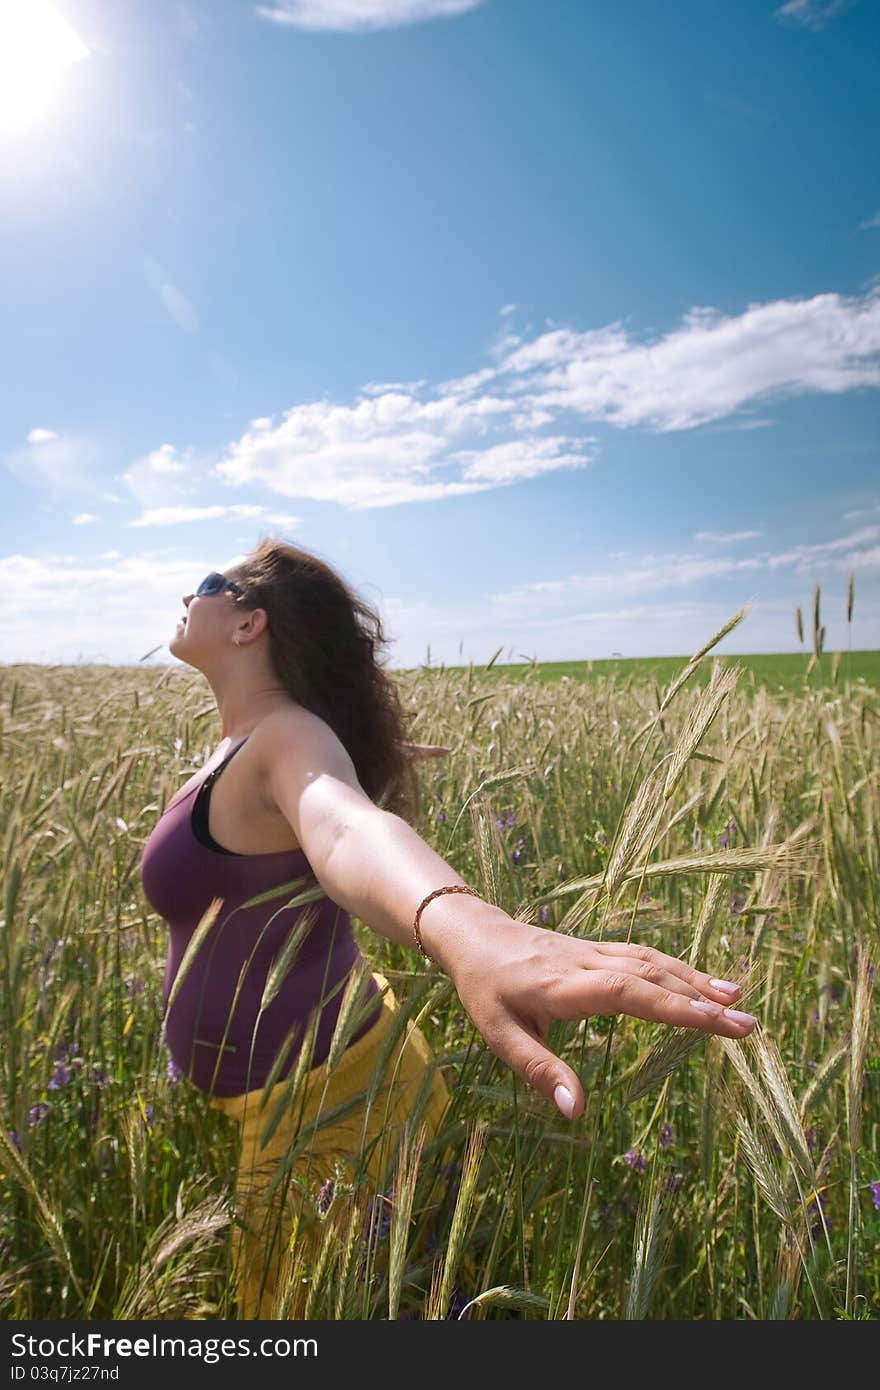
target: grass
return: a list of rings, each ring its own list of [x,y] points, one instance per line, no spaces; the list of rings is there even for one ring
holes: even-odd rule
[[[834,671],[836,653],[824,652],[808,675],[809,656],[798,652],[742,655],[718,655],[724,665],[734,663],[744,668],[744,683],[750,688],[764,687],[775,693],[802,693],[807,690],[840,689],[847,681],[855,686],[862,682],[880,692],[880,650],[860,650],[840,652],[837,676]],[[613,679],[619,683],[653,681],[663,686],[669,683],[688,661],[683,657],[622,658],[540,663],[497,663],[481,675],[488,681],[518,681],[533,673],[538,682],[552,684],[564,678],[585,683]],[[693,675],[686,684],[690,690],[706,682],[704,670]],[[464,675],[469,667],[451,666],[440,668],[451,674]]]
[[[310,1303],[311,1317],[797,1319],[878,1318],[880,1302],[880,1066],[877,1062],[873,967],[878,957],[878,653],[845,653],[833,681],[822,660],[804,681],[805,657],[716,658],[707,650],[690,679],[673,688],[688,661],[420,670],[398,673],[415,740],[452,745],[448,759],[420,764],[419,833],[484,896],[520,918],[578,936],[638,940],[740,981],[760,1027],[739,1043],[620,1016],[553,1023],[547,1043],[580,1074],[588,1102],[572,1126],[495,1057],[467,1018],[447,978],[354,919],[361,949],[388,978],[456,1083],[444,1138],[457,1156],[429,1250],[418,1217],[433,1155],[415,1143],[400,1153],[391,1227],[359,1262],[357,1194],[342,1236],[327,1244]],[[143,897],[136,865],[161,806],[217,745],[219,721],[204,680],[184,669],[0,667],[3,857],[0,1113],[0,1310],[6,1319],[233,1318],[229,1247],[233,1140],[228,1123],[187,1082],[170,1079],[158,1032],[166,930]]]

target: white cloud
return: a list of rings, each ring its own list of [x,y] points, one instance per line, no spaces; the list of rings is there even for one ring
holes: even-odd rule
[[[96,515],[88,513],[80,513],[72,518],[71,525],[84,525],[98,521],[99,519]]]
[[[806,545],[796,545],[779,554],[768,557],[767,564],[772,569],[785,565],[794,565],[802,572],[830,566],[841,571],[852,569],[875,567],[877,550],[863,549],[867,543],[880,541],[880,526],[869,526],[843,537],[831,541]]]
[[[265,19],[307,30],[365,31],[383,29],[440,18],[452,18],[479,7],[484,0],[277,0],[273,6],[258,5],[255,12]]]
[[[590,461],[580,451],[583,447],[579,441],[559,436],[520,441],[513,440],[482,450],[464,450],[451,454],[449,460],[463,464],[463,475],[466,480],[477,480],[503,484],[535,477],[543,473],[561,468],[585,468]]]
[[[873,217],[859,224],[859,229],[869,229],[880,228],[880,209]]]
[[[390,391],[375,397],[361,397],[354,406],[337,406],[325,400],[292,408],[275,428],[251,430],[231,446],[228,456],[218,464],[215,474],[231,487],[251,487],[260,482],[281,495],[335,501],[354,510],[433,500],[482,490],[499,484],[478,477],[477,451],[457,459],[476,471],[470,481],[467,472],[463,478],[448,445],[467,435],[481,438],[517,409],[515,402],[486,394],[454,393],[451,389],[438,399],[423,401],[406,391]]]
[[[148,456],[151,468],[155,473],[162,474],[182,473],[186,471],[186,466],[182,459],[175,458],[174,445],[165,444]]]
[[[230,506],[214,505],[200,507],[170,506],[148,509],[137,519],[128,523],[130,527],[137,528],[174,525],[193,522],[226,519],[253,519],[265,515],[265,508],[257,505],[245,504],[235,504]]]
[[[93,490],[92,472],[95,465],[96,447],[93,441],[81,437],[63,436],[48,430],[36,429],[28,433],[26,445],[3,456],[2,462],[9,472],[22,483],[32,486],[36,484],[46,488],[55,500],[74,493]]]
[[[559,601],[581,604],[586,600],[601,602],[607,596],[623,597],[652,594],[665,589],[693,586],[748,575],[770,574],[781,568],[789,568],[797,576],[812,576],[823,568],[843,575],[853,570],[877,568],[877,548],[869,544],[880,541],[880,526],[867,527],[831,541],[796,545],[776,553],[765,551],[757,555],[739,558],[722,555],[709,557],[687,553],[670,552],[644,554],[628,567],[572,574],[560,579],[524,584],[492,596],[491,603],[526,616],[544,607],[546,595],[552,595]]]
[[[513,313],[518,307],[516,303],[508,303],[500,308],[499,313],[502,316],[507,316]]]
[[[778,18],[789,18],[801,22],[805,27],[818,31],[826,27],[835,16],[855,4],[859,0],[789,0],[777,9],[774,14]]]
[[[761,537],[762,532],[753,530],[746,530],[737,532],[727,533],[702,531],[695,534],[695,539],[699,541],[725,543]]]
[[[88,554],[39,556],[16,554],[0,556],[0,580],[9,606],[0,617],[0,636],[6,661],[69,663],[88,660],[135,664],[151,648],[163,643],[165,664],[174,661],[167,649],[182,610],[181,598],[217,563],[210,550],[201,557],[168,560],[160,550],[122,557],[114,550],[97,557]]]
[[[661,433],[694,428],[756,402],[811,393],[841,393],[861,386],[880,386],[880,290],[876,287],[861,300],[830,293],[809,298],[751,305],[740,315],[725,315],[710,307],[695,307],[684,316],[683,326],[653,343],[634,343],[620,322],[595,330],[554,329],[508,353],[499,368],[530,392],[532,401],[549,409],[572,409],[623,428],[641,426]]]
[[[264,515],[264,520],[287,531],[291,531],[300,527],[303,523],[303,518],[294,514],[270,512],[266,511]]]
[[[859,300],[833,294],[750,306],[740,315],[724,316],[712,308],[694,307],[680,326],[653,343],[638,343],[619,322],[586,332],[556,326],[527,342],[510,336],[489,350],[496,363],[422,390],[426,382],[368,382],[352,406],[324,400],[299,404],[278,417],[258,417],[213,470],[228,487],[252,489],[257,483],[282,496],[333,502],[353,510],[429,501],[505,485],[561,468],[583,467],[595,457],[596,435],[572,434],[570,413],[563,433],[559,428],[561,413],[571,412],[626,429],[637,426],[661,433],[696,428],[764,400],[880,385],[880,284]],[[734,426],[755,428],[767,421],[733,421]],[[552,436],[539,432],[555,425]]]
[[[843,520],[854,520],[869,516],[876,515],[880,510],[880,501],[866,508],[850,510],[843,514]]]
[[[400,392],[411,393],[416,391],[427,384],[426,379],[422,379],[408,382],[367,382],[360,390],[361,394],[367,396],[376,396],[385,394],[389,392]]]
[[[439,601],[393,595],[376,602],[389,640],[388,664],[391,669],[419,666],[430,648],[432,665],[483,664],[503,644],[503,662],[534,656],[541,661],[606,658],[615,650],[626,656],[676,655],[685,659],[740,607],[747,607],[747,617],[717,649],[724,652],[798,651],[793,610],[811,603],[814,569],[805,570],[804,592],[751,601],[744,590],[729,601],[704,598],[706,577],[747,575],[750,589],[772,556],[749,562],[705,559],[671,552],[634,558],[626,570],[567,576],[500,593],[473,591],[459,600]],[[150,664],[177,664],[168,649],[181,611],[181,597],[219,560],[213,546],[205,555],[182,558],[160,547],[127,557],[114,550],[94,554],[0,555],[0,580],[6,600],[0,612],[0,640],[6,662],[70,663],[83,660],[133,664],[157,647]],[[846,621],[846,582],[842,547],[861,545],[866,562],[876,571],[880,558],[878,526],[797,550],[788,560],[794,570],[797,557],[826,555],[834,564],[834,582],[822,584],[822,617],[827,626],[826,651],[847,648],[850,639]],[[880,601],[857,586],[852,638],[856,650],[880,645]],[[697,592],[656,599],[657,590],[674,585],[690,586]]]
[[[586,600],[600,601],[608,596],[623,597],[652,593],[665,589],[701,584],[739,573],[753,572],[765,568],[765,562],[758,558],[733,559],[728,557],[709,558],[684,554],[668,553],[660,555],[649,554],[641,557],[628,569],[617,569],[570,575],[563,579],[524,584],[493,596],[491,602],[507,609],[514,607],[524,615],[543,605],[543,595],[552,594],[561,599],[575,599],[580,605]]]
[[[178,456],[174,445],[165,443],[155,450],[135,461],[118,477],[128,485],[136,501],[143,507],[168,503],[171,498],[183,499],[192,495],[198,485],[192,474],[192,455]]]

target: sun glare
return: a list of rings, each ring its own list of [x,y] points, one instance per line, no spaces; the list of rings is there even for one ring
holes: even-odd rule
[[[0,133],[24,127],[41,115],[49,105],[61,74],[70,65],[90,55],[89,50],[57,8],[46,0],[0,0]]]

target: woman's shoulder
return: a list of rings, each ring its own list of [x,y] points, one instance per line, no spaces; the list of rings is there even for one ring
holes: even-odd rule
[[[288,704],[280,705],[262,717],[248,737],[248,742],[270,756],[289,742],[290,738],[299,738],[311,731],[315,732],[328,731],[333,732],[328,722],[319,715],[303,706],[292,701]],[[227,745],[232,748],[234,741]]]
[[[328,723],[319,715],[292,701],[277,707],[261,718],[247,739],[248,764],[253,770],[262,802],[277,810],[276,799],[272,791],[273,772],[294,753],[309,755],[327,747],[327,743],[338,743],[337,736]]]

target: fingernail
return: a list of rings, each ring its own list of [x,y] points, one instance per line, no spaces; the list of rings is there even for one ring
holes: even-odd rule
[[[725,991],[735,992],[739,987],[737,984],[720,979],[711,979],[709,983],[713,987]]]
[[[571,1119],[575,1103],[574,1098],[566,1086],[560,1083],[556,1087],[554,1091],[554,1100],[560,1110],[567,1118]]]
[[[755,1017],[746,1012],[730,1009],[725,1009],[725,1015],[736,1023],[749,1024],[753,1024],[758,1021]]]
[[[707,1001],[691,999],[688,1001],[692,1007],[713,1016],[718,1016],[722,1011],[721,1006]]]

